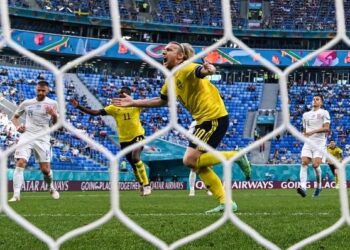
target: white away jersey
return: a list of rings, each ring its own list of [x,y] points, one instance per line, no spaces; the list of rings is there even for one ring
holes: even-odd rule
[[[46,97],[43,101],[39,101],[35,98],[26,100],[21,103],[15,113],[16,115],[21,116],[24,112],[26,115],[25,120],[26,120],[25,124],[26,130],[24,134],[31,136],[38,134],[44,130],[49,128],[50,124],[51,116],[47,113],[46,108],[49,106],[53,107],[57,113],[58,106],[56,101]]]
[[[322,128],[323,124],[330,123],[330,117],[329,112],[323,109],[319,109],[316,111],[312,110],[303,114],[303,128],[304,128],[306,132],[313,131],[311,130]],[[315,133],[309,137],[310,139],[319,140],[325,140],[326,138],[326,133]]]

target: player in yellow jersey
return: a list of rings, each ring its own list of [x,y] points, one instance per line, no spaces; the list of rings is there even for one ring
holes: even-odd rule
[[[228,114],[223,101],[217,88],[205,77],[214,74],[216,70],[215,66],[206,62],[201,65],[193,62],[177,71],[174,75],[177,99],[185,106],[192,115],[196,123],[193,135],[215,148],[218,146],[227,131],[229,123]],[[185,165],[195,170],[216,199],[219,201],[219,206],[206,212],[207,213],[224,212],[225,192],[220,179],[212,169],[212,166],[221,162],[211,153],[206,151],[202,148],[190,141],[184,156],[183,161]],[[171,42],[165,46],[163,53],[163,64],[167,69],[172,69],[194,55],[194,50],[190,44],[182,44],[175,42]],[[112,104],[125,107],[131,106],[136,107],[157,107],[167,105],[168,101],[167,94],[168,83],[167,79],[161,90],[160,97],[135,100],[126,94],[124,98],[113,98]],[[226,151],[221,153],[228,159],[235,155],[238,151]],[[232,201],[232,210],[236,212],[238,208],[236,203]],[[250,174],[250,165],[247,161],[246,168],[246,172]]]
[[[101,115],[107,115],[111,116],[115,119],[117,131],[118,132],[121,149],[123,149],[139,141],[144,140],[144,134],[145,132],[140,121],[140,115],[142,108],[132,107],[117,107],[113,105],[107,106],[100,110],[93,110],[86,107],[80,106],[77,100],[74,99],[70,101],[74,107],[77,108],[83,112],[94,116]],[[140,183],[142,195],[146,196],[151,194],[151,189],[145,168],[144,163],[141,161],[140,156],[143,147],[140,147],[127,154],[126,157],[128,161],[131,165],[133,169],[136,179]],[[123,92],[130,96],[131,92],[129,87],[122,87],[120,93],[120,97],[123,98]]]
[[[335,157],[340,163],[343,159],[342,153],[343,153],[342,149],[340,147],[336,146],[336,143],[334,139],[331,139],[329,144],[327,147],[327,149],[328,153]],[[335,186],[336,189],[339,189],[339,185],[338,170],[336,166],[329,160],[327,162],[335,178],[336,185]]]

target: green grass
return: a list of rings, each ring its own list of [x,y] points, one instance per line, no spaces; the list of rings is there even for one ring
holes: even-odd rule
[[[276,244],[285,249],[306,237],[316,233],[334,224],[340,218],[339,200],[337,190],[323,190],[320,198],[315,199],[311,197],[311,189],[309,196],[303,199],[296,194],[295,190],[234,190],[234,196],[239,206],[238,217],[250,225]],[[220,215],[204,215],[204,211],[216,206],[216,202],[213,197],[209,197],[202,191],[197,191],[196,197],[187,197],[187,191],[154,191],[151,197],[140,197],[136,191],[121,192],[121,208],[129,217],[167,243],[171,243],[209,225],[219,219]],[[21,215],[54,238],[58,238],[65,233],[80,226],[85,225],[103,216],[109,209],[109,192],[64,192],[59,201],[51,200],[48,193],[22,193],[22,201],[10,205]],[[156,249],[151,244],[136,235],[114,218],[103,226],[86,234],[73,239],[62,245],[61,249]],[[217,231],[206,236],[181,248],[181,249],[264,249],[254,241],[236,228],[232,223],[228,222]],[[46,245],[32,236],[15,223],[9,220],[3,212],[0,216],[0,249],[47,249]],[[334,234],[320,241],[306,247],[305,249],[350,249],[350,227],[344,227]]]

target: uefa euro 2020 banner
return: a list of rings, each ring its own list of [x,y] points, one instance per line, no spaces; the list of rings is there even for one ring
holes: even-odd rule
[[[107,43],[107,39],[98,39],[59,35],[16,30],[12,30],[12,39],[22,46],[32,51],[37,51],[61,54],[79,55],[83,55]],[[220,48],[209,53],[205,59],[209,62],[214,64],[241,65],[261,65],[257,58],[262,57],[279,66],[288,66],[299,60],[313,51],[306,50],[290,50],[256,49],[257,55],[254,59],[246,52],[240,49],[226,48]],[[341,66],[342,67],[350,65],[350,51],[329,50],[321,53],[316,57],[304,64],[304,66],[319,67]],[[139,57],[134,54],[127,48],[121,44],[117,44],[109,49],[99,54],[100,57],[128,60],[139,60]],[[151,57],[157,60],[161,60],[162,54],[165,44],[144,43],[132,42],[135,46],[146,53]],[[203,47],[194,47],[197,53],[205,48]]]

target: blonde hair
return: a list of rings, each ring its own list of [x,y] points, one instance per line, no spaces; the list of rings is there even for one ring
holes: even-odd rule
[[[184,60],[187,60],[195,55],[195,52],[191,44],[187,43],[181,43],[184,49]]]
[[[175,41],[174,41],[170,42],[170,43],[178,45],[179,49],[180,52],[184,54],[184,60],[188,60],[190,58],[195,55],[195,52],[191,44],[187,43],[179,43]]]

